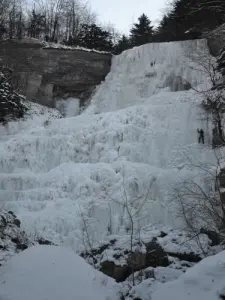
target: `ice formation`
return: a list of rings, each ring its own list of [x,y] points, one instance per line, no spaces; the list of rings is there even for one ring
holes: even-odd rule
[[[60,119],[56,119],[49,113],[31,118],[23,122],[9,124],[6,129],[0,127],[0,199],[5,209],[13,210],[23,222],[27,230],[76,249],[81,247],[85,232],[89,232],[91,240],[97,241],[110,233],[118,233],[124,230],[129,230],[129,219],[124,205],[125,201],[132,202],[131,212],[135,215],[135,224],[139,226],[160,223],[176,227],[183,227],[183,221],[177,217],[176,204],[171,201],[171,187],[182,178],[195,178],[204,184],[199,174],[191,165],[214,161],[214,155],[208,146],[197,144],[196,128],[206,129],[207,125],[199,105],[201,99],[191,90],[187,90],[187,83],[197,87],[208,85],[206,74],[197,68],[191,57],[193,53],[208,51],[205,39],[181,42],[150,44],[129,50],[113,58],[112,68],[105,81],[98,88],[87,110],[79,116]],[[49,124],[43,125],[47,118],[52,120]]]

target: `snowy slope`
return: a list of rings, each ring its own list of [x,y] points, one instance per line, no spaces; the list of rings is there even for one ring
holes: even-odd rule
[[[192,300],[215,300],[224,299],[225,295],[225,250],[217,255],[209,257],[203,260],[199,263],[193,267],[187,270],[186,273],[179,277],[177,280],[163,284],[157,285],[156,291],[151,298],[153,300],[175,299]],[[147,290],[142,290],[143,294],[147,295]],[[144,300],[149,298],[142,297]]]
[[[119,299],[118,293],[119,288],[113,279],[106,276],[91,267],[81,258],[68,249],[54,246],[36,246],[28,249],[10,259],[1,269],[0,278],[0,299],[5,300],[26,300],[30,299],[37,300],[60,300],[64,299],[71,300],[77,299],[90,300],[114,300]]]
[[[122,232],[130,226],[122,203],[127,199],[133,203],[132,211],[138,210],[146,196],[147,201],[136,217],[135,225],[156,224],[161,223],[175,227],[183,227],[183,221],[177,217],[170,193],[172,185],[181,179],[195,178],[204,186],[204,180],[199,176],[199,172],[186,164],[214,162],[214,156],[209,147],[197,144],[196,129],[200,127],[206,130],[207,126],[203,121],[199,105],[200,101],[192,91],[182,91],[172,92],[177,85],[173,79],[180,76],[195,86],[206,85],[208,81],[204,74],[192,66],[187,56],[190,51],[207,50],[206,40],[145,45],[128,51],[113,59],[112,69],[105,81],[98,89],[89,108],[81,115],[73,118],[53,119],[47,127],[43,125],[43,117],[36,117],[14,125],[9,124],[8,134],[0,138],[0,196],[5,208],[13,210],[23,222],[28,230],[46,237],[57,243],[61,242],[76,249],[81,248],[86,230],[93,240],[97,241],[109,233]],[[156,62],[152,68],[151,62]]]

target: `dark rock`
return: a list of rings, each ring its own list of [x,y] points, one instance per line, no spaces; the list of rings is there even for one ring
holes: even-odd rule
[[[179,258],[179,259],[184,261],[197,263],[198,262],[202,260],[202,258],[198,255],[193,252],[187,253],[182,253],[168,252],[168,256],[169,255],[173,257]]]
[[[218,177],[220,188],[225,188],[225,169],[221,169],[220,173],[219,173]]]
[[[138,271],[144,268],[146,268],[146,255],[147,254],[136,251],[129,254],[127,261],[128,266],[132,267],[133,270]]]
[[[146,249],[146,267],[154,267],[161,266],[165,267],[169,265],[170,264],[169,261],[168,256],[164,249],[157,243],[153,241],[146,244],[145,243]]]
[[[160,233],[160,237],[163,238],[169,234],[164,233],[166,232],[161,231]]]
[[[28,245],[24,244],[17,244],[16,248],[18,249],[16,250],[21,250],[22,251],[27,249],[28,247]]]
[[[101,263],[100,271],[107,275],[108,276],[113,278],[118,282],[122,282],[126,280],[132,272],[132,270],[129,266],[125,265],[123,266],[115,265],[114,262],[109,261],[105,261]]]
[[[6,212],[14,217],[16,217],[14,213],[11,211]]]
[[[224,47],[225,37],[224,32],[225,26],[224,24],[220,26],[219,26],[214,30],[210,32],[208,32],[206,37],[207,39],[207,44],[209,48],[210,54],[216,57],[217,56],[220,54],[222,48]]]
[[[6,227],[7,223],[6,217],[2,215],[0,215],[0,229],[2,226],[2,228]]]
[[[169,261],[166,253],[163,249],[158,243],[154,242],[150,242],[145,245],[146,247],[146,253],[141,252],[137,251],[131,253],[129,250],[122,251],[124,250],[115,249],[116,253],[114,256],[117,259],[124,257],[127,263],[123,265],[117,265],[111,261],[105,261],[101,263],[100,270],[105,274],[113,278],[118,282],[121,282],[125,280],[134,272],[150,267],[154,267],[161,266],[165,267],[169,265]]]
[[[205,234],[208,236],[208,237],[212,242],[211,246],[215,246],[220,244],[221,243],[221,239],[218,233],[214,231],[205,229],[203,228],[201,228],[200,231],[200,233]]]
[[[40,240],[39,238],[37,242],[41,245],[53,245],[55,244],[50,241],[46,239],[42,238],[40,238]]]
[[[13,222],[16,226],[20,228],[21,222],[20,220],[16,218],[15,220],[14,218],[14,222]]]
[[[11,238],[11,241],[16,244],[20,244],[20,240],[17,238]]]

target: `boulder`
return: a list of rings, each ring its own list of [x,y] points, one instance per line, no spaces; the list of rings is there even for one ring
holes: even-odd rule
[[[124,281],[134,272],[139,271],[148,267],[153,267],[162,266],[164,267],[169,265],[169,261],[166,253],[163,249],[157,242],[153,241],[145,244],[145,251],[141,251],[136,250],[132,252],[128,250],[120,249],[117,248],[113,256],[114,260],[103,260],[101,261],[99,270],[105,274],[113,278],[118,282]],[[102,253],[108,249],[109,245],[106,247],[102,247]],[[121,257],[125,263],[116,263],[116,261],[120,261]],[[95,254],[96,253],[100,254],[100,252],[96,250]]]
[[[201,228],[200,231],[200,233],[206,234],[208,237],[212,242],[211,246],[212,244],[212,246],[216,246],[220,244],[221,243],[221,239],[219,234],[216,232],[212,230],[204,229],[206,228]]]
[[[157,242],[153,241],[152,241],[146,244],[146,259],[145,266],[147,267],[151,266],[152,267],[162,266],[165,267],[169,265],[168,255],[167,254],[164,250]]]

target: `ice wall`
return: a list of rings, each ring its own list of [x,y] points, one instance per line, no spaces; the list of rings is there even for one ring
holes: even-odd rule
[[[111,71],[106,78],[106,82],[100,86],[92,101],[92,104],[87,111],[96,113],[115,110],[145,102],[150,96],[166,91],[170,91],[174,89],[179,77],[195,87],[200,84],[206,83],[206,73],[201,71],[202,69],[198,63],[205,56],[209,55],[206,39],[201,40],[193,40],[177,42],[163,43],[153,43],[134,48],[124,52],[120,55],[113,58]],[[178,83],[177,90],[182,89],[182,85]]]
[[[142,226],[149,223],[156,224],[161,223],[179,228],[185,224],[177,216],[176,205],[172,200],[171,189],[179,180],[193,178],[204,184],[199,172],[191,166],[197,163],[213,162],[214,156],[209,147],[197,144],[196,128],[208,128],[199,105],[201,100],[190,90],[184,90],[187,82],[196,87],[208,84],[208,80],[203,72],[198,69],[191,59],[192,54],[200,51],[207,52],[206,41],[202,40],[196,41],[154,44],[147,45],[127,51],[113,59],[112,68],[104,83],[99,86],[89,108],[80,116],[62,119],[52,119],[49,125],[44,125],[44,120],[35,118],[26,121],[15,130],[16,123],[9,124],[7,131],[1,128],[0,147],[0,199],[5,208],[13,210],[23,221],[28,230],[77,249],[81,247],[87,229],[92,240],[103,239],[105,235],[129,230],[129,219],[124,204],[127,200],[131,204],[131,210],[133,214],[142,207],[139,214],[135,216],[136,226]]]

